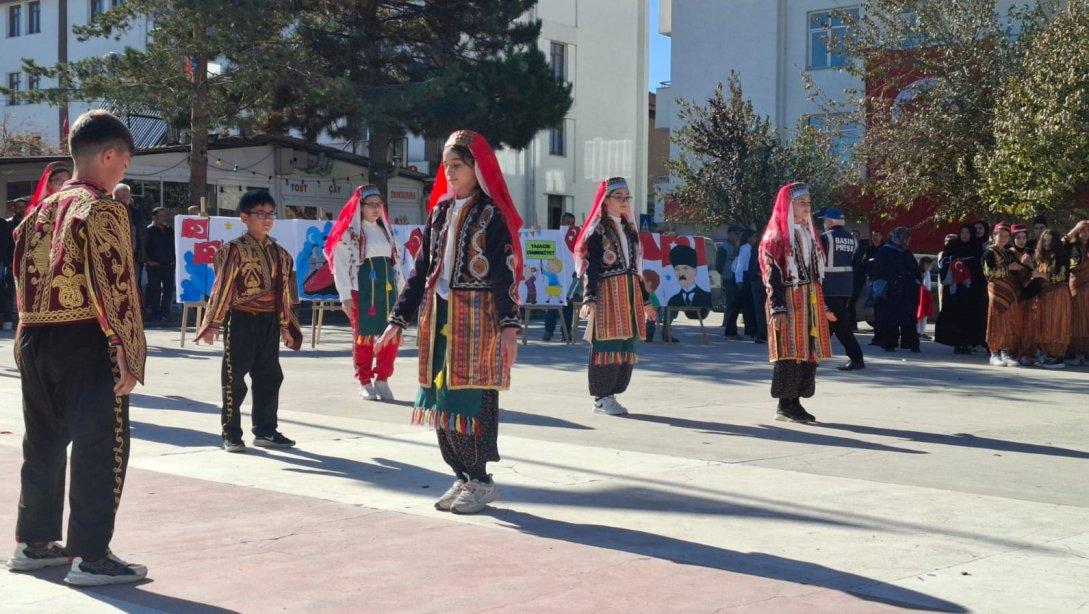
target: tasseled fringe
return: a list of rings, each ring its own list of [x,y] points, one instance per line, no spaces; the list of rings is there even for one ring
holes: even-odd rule
[[[412,418],[413,424],[429,426],[434,429],[441,429],[474,436],[479,435],[479,421],[475,418],[471,418],[451,412],[443,412],[421,408],[414,408]]]
[[[637,355],[632,352],[596,352],[593,356],[592,365],[597,366],[614,365],[629,364],[634,365],[637,361]]]
[[[377,340],[377,336],[373,335],[358,335],[358,333],[355,337],[355,344],[360,346],[365,345],[369,345],[373,346]]]

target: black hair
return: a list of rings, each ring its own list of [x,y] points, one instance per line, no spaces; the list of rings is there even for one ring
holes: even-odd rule
[[[750,229],[744,229],[742,233],[740,240],[742,243],[746,243],[756,234],[754,230]]]
[[[108,148],[120,150],[124,149],[130,154],[135,153],[136,149],[131,134],[125,124],[109,112],[99,109],[86,112],[78,117],[71,128],[68,140],[70,152],[73,158],[92,156]]]
[[[744,230],[741,226],[735,225],[730,225],[727,232],[730,233],[736,232],[740,233],[744,231]]]
[[[922,271],[924,266],[930,264],[932,265],[934,261],[932,258],[924,256],[920,258],[919,263],[919,267]]]
[[[270,205],[275,209],[276,205],[275,201],[269,192],[264,189],[251,189],[243,194],[239,201],[237,209],[239,213],[250,213],[256,207],[262,205]]]
[[[454,144],[446,147],[445,149],[454,153],[465,163],[471,166],[475,166],[476,161],[475,158],[467,146],[459,144]]]
[[[1042,215],[1037,215],[1033,217],[1032,222],[1033,225],[1037,224],[1041,224],[1047,227],[1048,223],[1046,217]]]

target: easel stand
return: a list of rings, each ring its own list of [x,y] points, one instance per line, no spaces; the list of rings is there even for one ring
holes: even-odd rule
[[[198,302],[184,302],[181,319],[180,342],[181,347],[185,347],[186,338],[188,329],[188,320],[191,309],[195,313],[195,317],[193,325],[193,332],[195,334],[204,318],[204,313],[207,307],[206,301],[200,301]]]
[[[700,308],[680,306],[667,306],[665,309],[665,318],[663,326],[663,334],[665,339],[671,339],[672,321],[675,316],[688,311],[700,311]],[[705,344],[709,343],[707,332],[704,323],[704,318],[700,317],[698,321],[701,329],[701,344]]]
[[[566,317],[563,311],[566,305],[543,304],[521,305],[522,318],[524,324],[521,333],[523,345],[528,345],[528,326],[530,319],[530,315],[534,312],[542,312],[557,311],[561,327],[561,334],[568,345],[573,344],[573,335],[568,335],[568,325]]]

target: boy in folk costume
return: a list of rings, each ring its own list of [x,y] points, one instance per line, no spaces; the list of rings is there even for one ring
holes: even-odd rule
[[[1035,341],[1045,358],[1040,366],[1050,369],[1065,368],[1065,355],[1070,342],[1072,302],[1069,287],[1068,261],[1064,252],[1059,232],[1049,229],[1041,234],[1036,242],[1035,269],[1032,274],[1032,285],[1039,287],[1039,293],[1033,300],[1032,307],[1034,311]]]
[[[824,256],[811,215],[811,201],[808,188],[804,183],[791,183],[780,189],[772,214],[759,247],[759,260],[764,284],[767,289],[768,341],[770,360],[775,365],[771,389],[772,397],[778,399],[777,420],[807,423],[817,420],[800,405],[800,398],[813,396],[815,389],[815,372],[820,361],[832,357],[828,323],[836,318],[825,306],[821,282],[823,276]]]
[[[397,300],[396,279],[397,250],[388,216],[377,186],[368,184],[357,188],[342,210],[324,245],[324,254],[332,269],[344,312],[348,315],[353,333],[353,359],[361,396],[367,400],[395,401],[388,383],[398,351],[398,343],[389,343],[379,352],[375,353],[375,340],[385,329],[393,306]]]
[[[467,130],[452,133],[443,149],[443,172],[439,173],[430,198],[431,211],[424,230],[423,246],[390,318],[390,324],[375,346],[380,350],[392,343],[399,343],[403,330],[419,311],[419,391],[415,401],[414,422],[427,424],[436,429],[440,452],[457,479],[435,504],[436,509],[462,514],[479,512],[498,497],[497,489],[485,465],[498,460],[498,391],[509,389],[511,368],[517,355],[517,335],[521,328],[518,288],[523,268],[519,232],[522,224],[492,149],[482,135]]]
[[[126,473],[129,450],[129,393],[144,379],[146,348],[127,208],[110,197],[113,188],[123,176],[135,148],[127,127],[106,111],[91,111],[77,118],[69,137],[69,149],[75,163],[75,175],[48,196],[43,186],[15,232],[13,265],[19,322],[15,340],[16,360],[20,370],[25,428],[15,552],[8,564],[13,570],[30,571],[58,565],[71,565],[65,581],[76,586],[91,586],[134,582],[146,577],[146,566],[126,563],[112,554],[109,548]],[[60,546],[65,497],[66,449],[71,442],[70,512],[66,547]]]
[[[214,257],[215,281],[210,292],[206,315],[196,340],[211,343],[224,327],[224,352],[221,375],[223,398],[221,418],[224,450],[234,453],[245,451],[240,410],[248,390],[243,377],[249,374],[253,391],[253,444],[258,447],[277,448],[291,447],[296,443],[277,431],[278,396],[283,374],[279,361],[279,342],[297,352],[302,345],[302,334],[292,303],[291,283],[293,267],[293,257],[269,236],[275,217],[275,202],[265,190],[250,190],[243,195],[238,205],[239,217],[248,230],[245,234],[222,246]]]
[[[1063,244],[1067,248],[1069,259],[1069,285],[1072,298],[1072,317],[1070,345],[1068,349],[1069,362],[1077,367],[1089,360],[1089,220],[1082,220],[1063,238]]]
[[[579,317],[590,320],[586,336],[591,342],[588,376],[590,394],[594,397],[593,413],[610,415],[625,415],[628,411],[614,397],[627,389],[636,360],[636,341],[646,338],[646,322],[657,318],[657,311],[651,304],[640,274],[642,267],[641,243],[631,206],[632,197],[625,179],[614,177],[600,183],[591,212],[576,241],[573,251],[577,273],[584,279],[584,301]]]
[[[990,365],[1004,367],[1019,366],[1018,360],[1013,356],[1014,338],[1014,330],[1021,324],[1020,299],[1021,286],[1017,274],[1025,268],[1018,262],[1018,256],[1010,249],[1011,241],[1011,228],[1003,222],[996,225],[993,231],[992,241],[984,255],[984,272],[988,282],[988,293],[989,301],[987,325],[987,345],[991,352]]]

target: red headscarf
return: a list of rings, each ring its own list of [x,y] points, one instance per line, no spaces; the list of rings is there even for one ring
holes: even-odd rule
[[[335,268],[334,251],[344,234],[351,228],[355,228],[359,237],[363,237],[359,212],[362,203],[368,196],[381,196],[381,193],[376,186],[368,184],[355,188],[352,195],[343,207],[330,233],[326,238],[323,248],[323,252],[331,269]],[[383,203],[379,226],[383,228],[392,247],[393,261],[397,262],[397,250],[387,210]]]
[[[579,276],[583,275],[587,266],[586,257],[588,253],[588,240],[593,234],[606,213],[604,205],[605,198],[614,191],[628,188],[626,180],[620,177],[614,177],[602,181],[598,187],[590,213],[579,233],[572,251],[576,269]],[[631,224],[633,228],[638,228],[633,211],[630,207],[625,215],[625,219]],[[638,261],[638,270],[642,270],[641,254],[635,254]]]
[[[41,201],[52,194],[47,194],[49,180],[56,174],[63,172],[71,173],[70,169],[62,162],[56,161],[48,164],[43,171],[35,190],[29,202],[26,210],[26,214],[30,213],[39,205]]]
[[[486,139],[478,133],[466,130],[460,130],[451,134],[443,149],[458,145],[467,147],[475,160],[474,168],[476,177],[481,189],[496,204],[503,216],[510,235],[513,254],[516,283],[523,279],[523,256],[520,244],[520,232],[523,222],[514,204],[501,169],[493,151]],[[453,190],[448,187],[445,171],[439,170],[429,200],[429,210],[433,209],[438,203],[455,197]]]
[[[784,282],[788,285],[796,284],[799,277],[794,252],[794,236],[798,226],[794,218],[792,203],[793,199],[808,194],[808,187],[803,183],[795,182],[783,186],[778,193],[775,205],[759,246],[759,261],[762,273],[766,277],[773,262],[783,274]],[[808,232],[812,239],[817,252],[818,265],[823,277],[824,251],[811,218],[804,221],[802,232]]]

